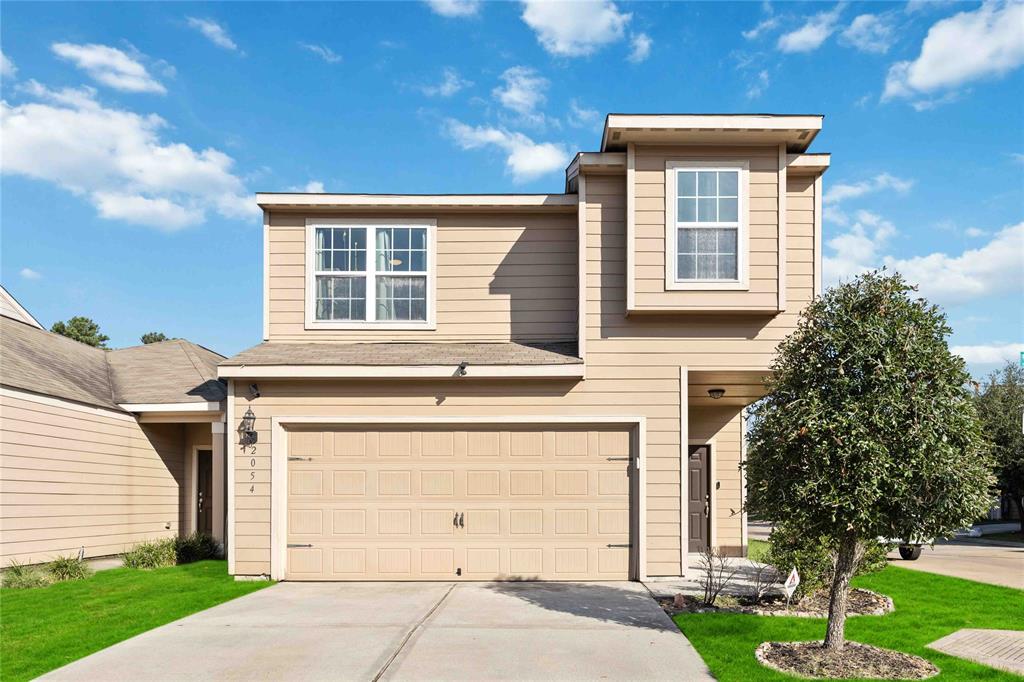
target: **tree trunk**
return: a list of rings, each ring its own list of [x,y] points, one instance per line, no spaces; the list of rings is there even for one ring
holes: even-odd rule
[[[1019,533],[1024,536],[1024,499],[1015,490],[1010,496],[1013,503],[1017,510],[1018,516],[1017,520],[1021,523]]]
[[[845,643],[845,625],[849,586],[858,562],[858,542],[856,536],[848,533],[842,540],[838,549],[835,570],[830,595],[828,621],[824,646],[826,650],[837,652],[842,650]]]

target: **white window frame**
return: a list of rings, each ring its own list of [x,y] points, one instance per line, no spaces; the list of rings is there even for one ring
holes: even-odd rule
[[[722,291],[749,290],[749,161],[745,159],[674,159],[666,161],[665,176],[665,287],[666,291],[687,290]],[[677,276],[678,263],[677,218],[677,179],[679,171],[739,171],[738,204],[737,267],[738,280],[680,280]],[[687,224],[686,227],[703,228],[733,227],[716,223]]]
[[[305,329],[340,330],[436,330],[436,219],[404,218],[397,219],[369,218],[319,218],[306,220],[305,243]],[[361,227],[367,229],[366,296],[366,309],[368,317],[376,312],[376,277],[379,273],[376,269],[376,242],[375,231],[377,227],[414,228],[426,228],[427,244],[427,313],[425,321],[364,320],[316,320],[316,301],[315,235],[317,227]],[[402,276],[401,272],[388,272],[389,275]]]

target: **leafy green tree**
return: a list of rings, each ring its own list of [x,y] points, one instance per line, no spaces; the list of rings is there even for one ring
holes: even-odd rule
[[[83,316],[75,316],[66,321],[58,321],[53,324],[50,331],[67,337],[88,345],[100,348],[107,348],[106,343],[110,338],[101,332],[98,324],[91,319]]]
[[[748,489],[750,514],[784,524],[812,538],[824,537],[835,552],[825,648],[837,652],[845,645],[845,622],[849,582],[868,549],[880,538],[922,539],[948,535],[977,518],[989,506],[990,465],[962,359],[949,353],[946,340],[951,331],[941,310],[910,294],[914,289],[899,276],[874,271],[833,288],[806,308],[796,330],[780,344],[765,398],[754,407],[748,458]]]
[[[1011,499],[1018,512],[1018,518],[1024,519],[1024,433],[1022,429],[1022,411],[1024,407],[1024,368],[1009,361],[1004,368],[991,374],[976,399],[978,412],[982,421],[984,434],[991,444],[997,487]]]
[[[168,340],[168,338],[163,332],[149,332],[142,335],[141,340],[142,343],[147,345]]]

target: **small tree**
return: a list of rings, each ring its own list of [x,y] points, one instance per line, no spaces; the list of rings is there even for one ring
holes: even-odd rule
[[[794,333],[780,344],[765,398],[754,407],[748,457],[748,489],[750,514],[783,523],[812,537],[826,537],[835,549],[836,563],[831,585],[825,648],[837,652],[845,645],[846,606],[850,580],[866,550],[878,538],[920,539],[948,535],[973,520],[989,506],[989,465],[962,358],[949,353],[946,338],[951,332],[942,313],[922,299],[910,299],[911,288],[899,275],[871,272],[832,289],[807,307]]]
[[[141,335],[141,342],[146,345],[168,340],[168,338],[163,332],[149,332]]]
[[[67,337],[88,345],[100,348],[107,348],[106,343],[110,338],[101,332],[98,324],[91,319],[83,316],[75,316],[65,322],[59,321],[53,324],[50,331]]]
[[[983,433],[990,443],[994,462],[994,470],[998,488],[1011,499],[1018,512],[1018,518],[1024,520],[1024,452],[1024,434],[1021,427],[1021,414],[1024,409],[1024,368],[1009,361],[1005,367],[989,376],[983,389],[977,396],[977,409],[983,425]],[[1024,524],[1021,531],[1024,535]]]

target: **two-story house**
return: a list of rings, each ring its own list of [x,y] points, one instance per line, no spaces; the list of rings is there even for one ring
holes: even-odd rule
[[[580,152],[567,168],[564,193],[465,195],[258,194],[264,214],[264,342],[219,364],[219,376],[228,382],[227,547],[231,574],[294,580],[640,579],[683,575],[702,547],[715,546],[734,556],[746,552],[743,472],[744,408],[759,397],[777,344],[795,327],[799,312],[821,288],[821,180],[830,156],[806,153],[823,122],[817,115],[611,115],[607,117],[599,152]]]

